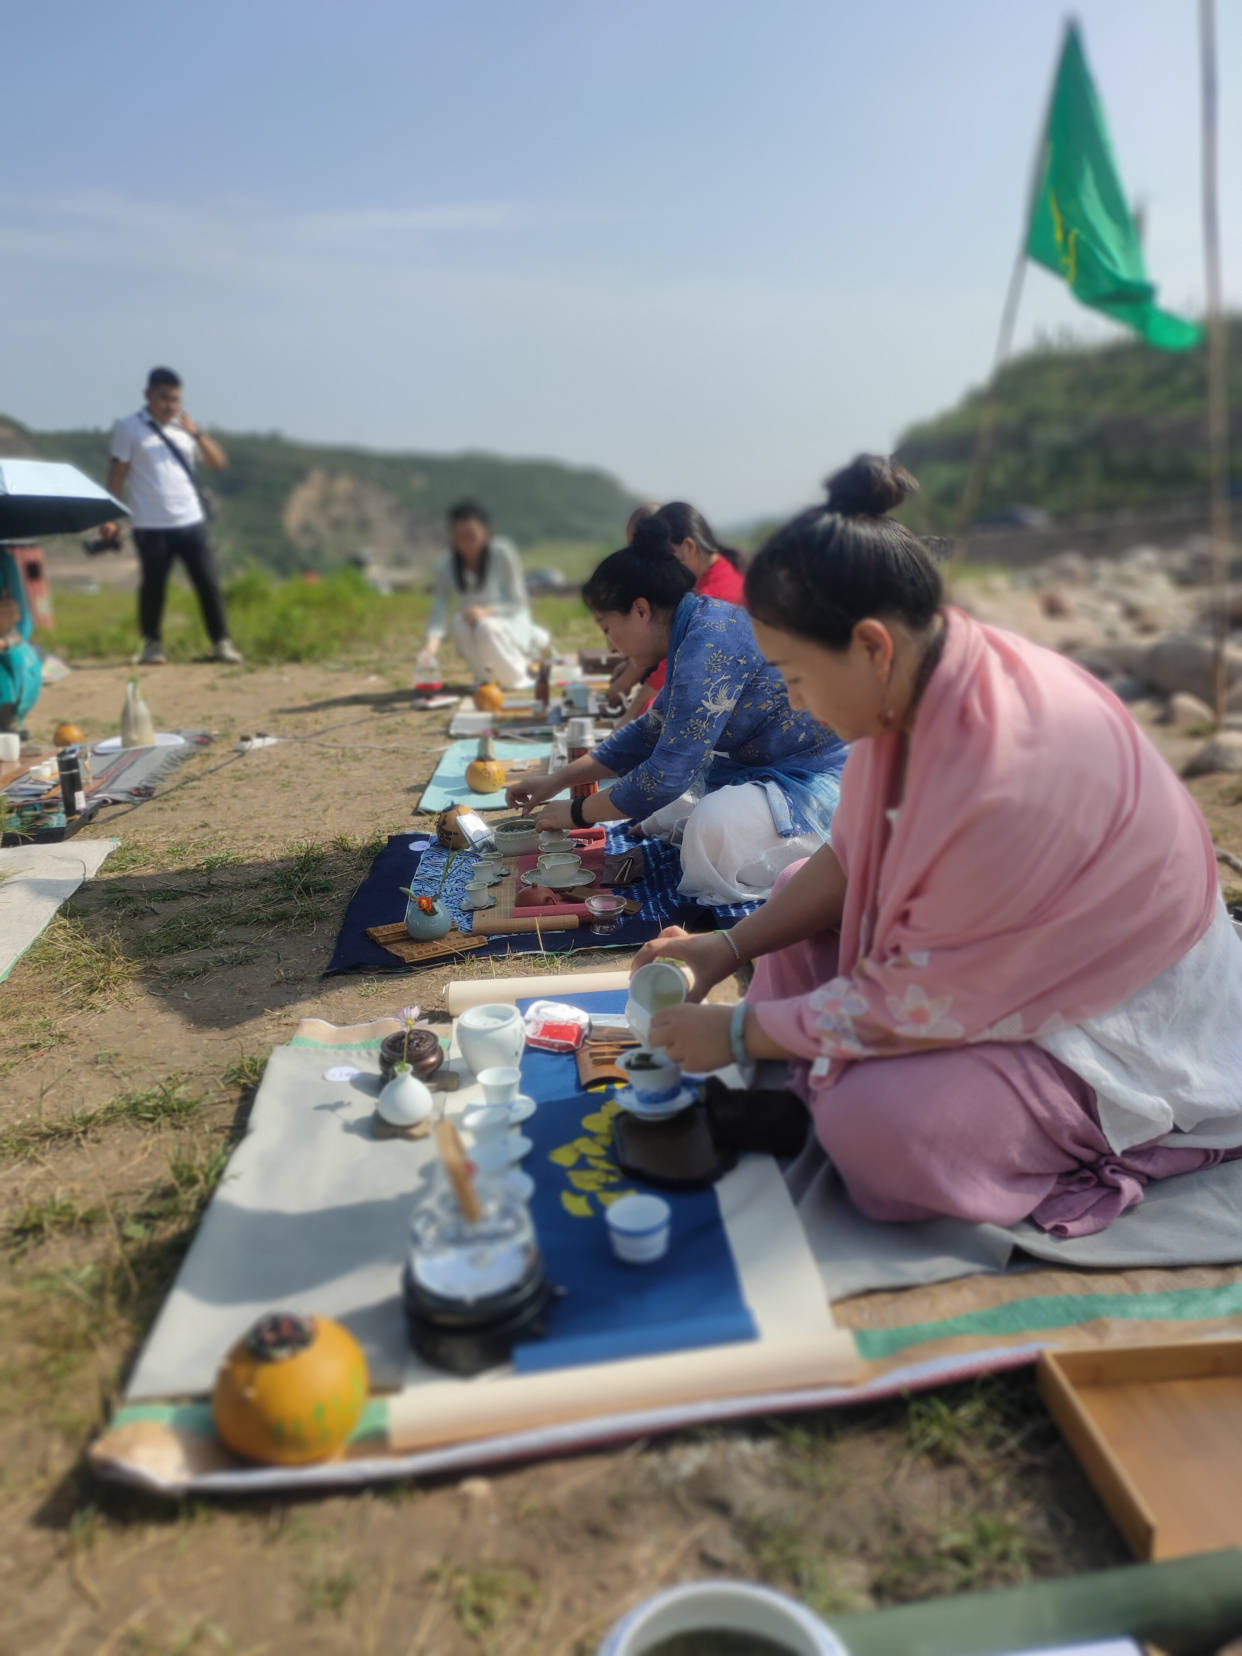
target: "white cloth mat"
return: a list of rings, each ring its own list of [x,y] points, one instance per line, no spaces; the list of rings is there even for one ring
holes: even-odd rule
[[[0,848],[0,982],[7,978],[17,961],[44,930],[59,908],[98,868],[120,841],[113,838]]]

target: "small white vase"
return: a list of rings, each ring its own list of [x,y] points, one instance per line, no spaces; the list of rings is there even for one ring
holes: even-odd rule
[[[394,1067],[392,1077],[380,1091],[377,1108],[379,1115],[391,1127],[404,1129],[416,1126],[429,1119],[433,1111],[433,1097],[427,1086],[403,1063]]]

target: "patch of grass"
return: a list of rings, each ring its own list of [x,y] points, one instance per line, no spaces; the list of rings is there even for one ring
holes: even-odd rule
[[[27,964],[55,979],[58,997],[78,1007],[95,1006],[115,998],[123,992],[133,977],[134,965],[121,939],[113,929],[88,931],[82,921],[62,911],[52,921],[24,958]]]
[[[785,1482],[814,1495],[827,1495],[837,1484],[839,1475],[836,1463],[836,1428],[829,1424],[793,1424],[783,1421],[772,1421],[772,1429],[780,1444],[778,1463],[779,1476]]]
[[[753,1516],[745,1522],[746,1537],[751,1550],[766,1576],[775,1578],[821,1616],[844,1613],[864,1607],[857,1590],[844,1582],[832,1558],[804,1523],[796,1520]]]
[[[204,1101],[203,1094],[186,1094],[184,1077],[174,1075],[149,1088],[121,1093],[97,1112],[100,1125],[123,1121],[138,1125],[154,1125],[182,1121],[198,1112]]]
[[[103,878],[108,879],[117,874],[146,866],[156,861],[161,854],[141,839],[128,839],[110,853],[103,866]]]
[[[170,1225],[190,1226],[196,1221],[223,1176],[232,1148],[225,1143],[208,1147],[176,1152],[169,1160],[169,1179],[153,1190],[140,1206],[118,1221],[118,1229],[126,1241],[147,1241]]]
[[[231,900],[207,905],[199,903],[185,913],[171,915],[140,936],[133,945],[133,953],[140,959],[156,959],[213,945],[223,940],[224,931],[230,923],[240,923],[238,905]]]
[[[16,1255],[55,1237],[93,1229],[103,1217],[103,1210],[97,1206],[84,1205],[76,1196],[58,1193],[26,1204],[5,1230],[6,1241],[11,1252]]]
[[[164,980],[170,982],[180,982],[193,981],[208,975],[217,968],[217,962],[211,958],[185,963],[167,969],[161,974]]]
[[[1003,1460],[1011,1460],[1031,1436],[1048,1431],[1047,1413],[1023,1392],[988,1378],[962,1388],[921,1395],[910,1400],[905,1421],[911,1454],[926,1457],[939,1464],[961,1464],[987,1482]]]
[[[359,1573],[350,1565],[334,1571],[327,1571],[320,1560],[304,1585],[304,1614],[309,1620],[325,1610],[339,1616],[359,1585]]]
[[[70,1142],[81,1142],[104,1127],[121,1122],[141,1126],[159,1126],[183,1121],[197,1113],[204,1101],[203,1094],[187,1094],[183,1077],[173,1076],[150,1088],[124,1092],[96,1109],[79,1111],[55,1120],[26,1123],[0,1131],[0,1155],[17,1158]]]
[[[266,1053],[241,1054],[227,1065],[220,1075],[221,1083],[226,1087],[242,1090],[257,1090],[263,1076],[268,1058]]]
[[[534,1603],[538,1596],[538,1586],[522,1567],[495,1567],[479,1565],[470,1568],[450,1569],[447,1576],[447,1597],[459,1625],[468,1637],[477,1640],[500,1629],[518,1612]]]
[[[965,1523],[947,1525],[926,1548],[891,1552],[873,1582],[878,1599],[907,1601],[1016,1583],[1030,1578],[1032,1563],[1019,1520],[1008,1513],[991,1511],[973,1514]]]

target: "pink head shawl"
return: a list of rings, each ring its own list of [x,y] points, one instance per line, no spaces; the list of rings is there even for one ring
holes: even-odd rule
[[[902,739],[896,732],[856,743],[845,766],[831,842],[847,876],[837,976],[811,997],[825,1046],[816,1073],[839,1060],[983,1040],[1023,1041],[1079,1022],[1118,1005],[1186,954],[1209,927],[1219,897],[1211,838],[1195,803],[1118,700],[1087,673],[1050,651],[949,608],[945,648],[918,710],[898,812],[890,834],[887,810],[898,803]]]

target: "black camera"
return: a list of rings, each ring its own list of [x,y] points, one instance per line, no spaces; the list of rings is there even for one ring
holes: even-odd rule
[[[108,536],[101,533],[93,537],[84,538],[82,542],[82,549],[89,556],[96,556],[109,553],[119,553],[122,549],[121,536]]]

